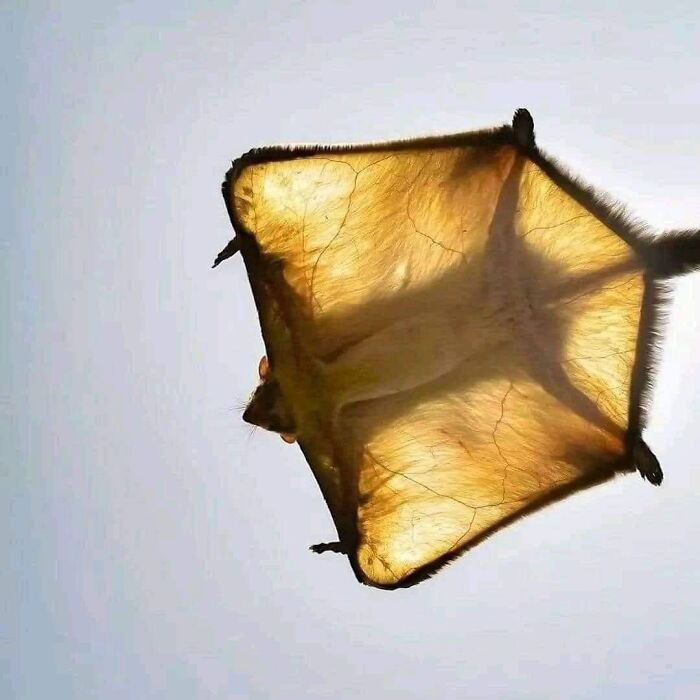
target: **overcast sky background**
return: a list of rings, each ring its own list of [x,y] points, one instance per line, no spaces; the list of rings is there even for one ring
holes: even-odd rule
[[[415,699],[432,698],[700,698],[700,459],[700,274],[678,283],[646,437],[667,475],[657,490],[633,474],[560,503],[496,535],[427,582],[407,590],[382,592],[358,585],[344,557],[309,553],[309,544],[335,539],[331,518],[299,450],[260,430],[250,438],[236,408],[252,391],[263,346],[241,259],[210,271],[211,260],[232,234],[219,189],[230,160],[255,145],[295,142],[349,142],[467,130],[506,122],[520,105],[534,113],[539,144],[589,181],[626,203],[638,216],[659,227],[700,225],[700,51],[700,6],[695,2],[416,3],[412,2],[28,2],[0,3],[1,200],[6,222],[0,229],[0,409],[2,600],[0,696],[7,698]]]

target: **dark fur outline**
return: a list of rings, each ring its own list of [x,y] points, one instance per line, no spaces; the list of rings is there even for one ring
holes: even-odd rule
[[[511,145],[541,168],[546,175],[629,245],[637,254],[646,272],[636,356],[631,379],[629,417],[627,433],[627,452],[624,457],[544,496],[500,522],[464,546],[411,573],[396,584],[380,585],[365,580],[353,553],[349,559],[358,581],[383,589],[393,589],[411,586],[432,576],[441,568],[507,525],[550,504],[558,501],[580,490],[605,482],[617,474],[635,471],[630,455],[635,441],[640,440],[649,403],[657,354],[662,338],[662,327],[670,297],[668,288],[662,284],[661,279],[688,271],[679,267],[677,273],[660,269],[656,264],[654,243],[647,226],[630,217],[622,205],[599,193],[591,186],[571,174],[553,159],[542,152],[534,143],[534,131],[530,143],[523,143],[510,125],[495,128],[449,135],[351,145],[306,145],[283,147],[267,147],[253,149],[234,161],[222,184],[222,193],[233,228],[243,239],[241,248],[250,280],[249,257],[256,258],[258,253],[254,238],[238,219],[230,197],[235,181],[245,167],[252,164],[290,160],[323,153],[366,152],[460,146],[488,146]],[[356,550],[357,535],[351,536],[338,530],[341,540],[353,539],[352,552]],[[686,238],[692,238],[693,232],[682,232]],[[300,443],[301,448],[308,462],[308,455]]]

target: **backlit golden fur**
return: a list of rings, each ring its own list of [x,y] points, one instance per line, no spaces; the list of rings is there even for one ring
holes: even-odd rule
[[[526,123],[520,131],[501,130],[460,137],[363,147],[255,153],[235,166],[224,190],[248,270],[274,375],[296,428],[296,436],[317,478],[336,523],[342,545],[361,581],[388,588],[411,582],[512,519],[581,488],[634,468],[634,455],[649,452],[641,440],[639,363],[646,357],[649,342],[639,328],[651,298],[648,254],[640,237],[621,235],[615,219],[597,215],[590,193],[572,197],[572,180],[551,178],[551,163],[536,151]]]

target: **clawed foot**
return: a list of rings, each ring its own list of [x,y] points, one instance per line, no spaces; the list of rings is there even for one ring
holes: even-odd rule
[[[339,542],[334,542],[330,543],[322,543],[310,546],[310,550],[317,554],[321,554],[327,552],[333,552],[343,554],[348,554],[347,549]]]
[[[514,133],[517,141],[521,147],[532,150],[535,146],[534,121],[529,111],[523,107],[516,110],[513,118],[512,127]]]
[[[240,242],[238,238],[234,237],[217,256],[212,267],[213,268],[217,267],[220,263],[231,257],[240,250]]]
[[[663,478],[663,472],[657,459],[643,440],[639,437],[635,442],[632,452],[634,463],[642,478],[647,480],[654,485],[661,485]]]

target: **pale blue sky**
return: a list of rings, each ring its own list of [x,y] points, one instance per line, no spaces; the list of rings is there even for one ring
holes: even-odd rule
[[[307,545],[334,538],[330,517],[300,451],[261,431],[250,437],[235,408],[252,390],[262,346],[251,296],[240,259],[210,271],[211,259],[231,235],[219,187],[230,160],[252,146],[277,143],[365,141],[471,129],[509,121],[515,107],[530,107],[541,146],[656,226],[700,226],[700,96],[699,7],[695,2],[566,3],[88,2],[0,3],[0,48],[2,89],[0,195],[8,223],[0,229],[0,318],[5,331],[0,349],[0,438],[3,554],[0,696],[14,698],[183,698],[385,700],[437,698],[700,698],[700,511],[698,507],[700,418],[700,274],[679,282],[646,437],[666,470],[665,484],[656,490],[633,475],[580,495],[501,532],[421,586],[389,593],[359,586],[343,557],[311,555]]]

